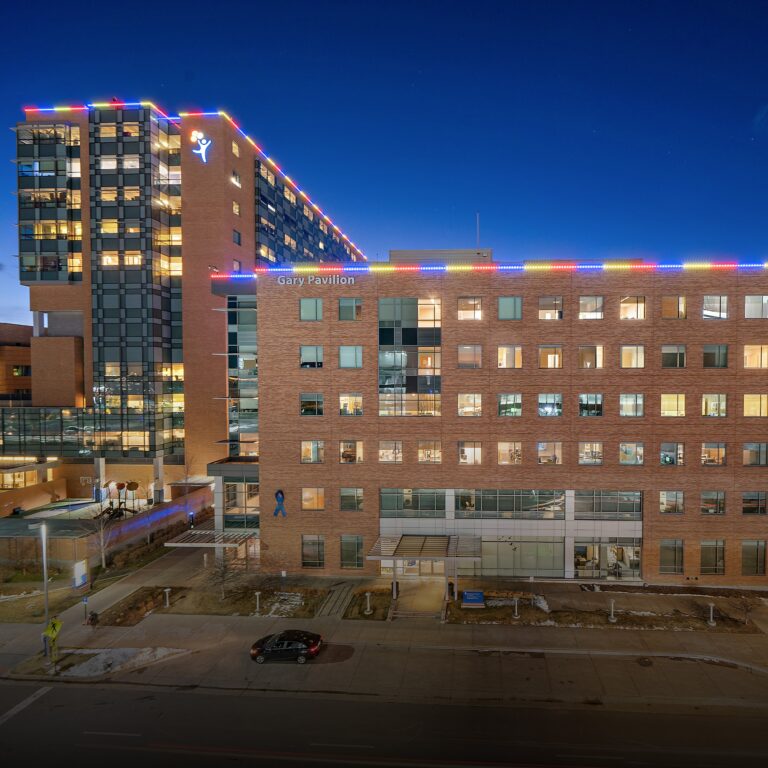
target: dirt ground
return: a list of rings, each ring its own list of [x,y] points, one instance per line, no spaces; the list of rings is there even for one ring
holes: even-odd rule
[[[41,584],[23,586],[13,585],[19,589],[6,589],[7,585],[0,591],[5,595],[20,595],[11,599],[0,599],[0,622],[7,623],[32,623],[44,621],[44,597]],[[49,586],[49,612],[51,616],[63,611],[82,600],[82,594],[74,592],[69,586],[65,588]]]
[[[377,620],[385,620],[388,614],[391,602],[391,590],[387,588],[383,589],[358,590],[354,594],[342,618],[346,619]],[[373,613],[369,615],[364,614],[367,604],[365,592],[370,590],[371,596],[370,602]]]

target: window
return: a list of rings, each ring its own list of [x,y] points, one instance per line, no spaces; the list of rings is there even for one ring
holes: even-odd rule
[[[458,416],[465,416],[474,417],[482,415],[482,395],[478,393],[458,393]]]
[[[661,350],[661,368],[686,368],[686,350],[685,345],[662,345]]]
[[[582,320],[603,319],[604,315],[604,300],[603,296],[579,296],[579,312],[578,319]]]
[[[726,394],[702,394],[701,415],[707,417],[725,417],[727,413],[727,398]]]
[[[549,464],[558,465],[562,464],[562,442],[537,442],[537,460],[538,464]]]
[[[687,314],[686,303],[686,296],[662,296],[661,301],[661,317],[665,319],[685,319]]]
[[[701,464],[705,466],[724,466],[726,463],[726,444],[717,442],[701,443]]]
[[[232,211],[234,215],[240,216],[240,204],[236,201],[232,200]]]
[[[118,234],[118,221],[115,219],[102,219],[99,224],[100,224],[100,234]]]
[[[522,463],[522,442],[497,442],[497,463],[500,465],[518,465]]]
[[[343,440],[339,442],[339,462],[343,464],[355,464],[363,462],[363,441],[347,440]]]
[[[482,320],[482,301],[481,297],[459,297],[458,302],[458,320]]]
[[[724,575],[725,571],[725,540],[709,540],[701,542],[700,575]]]
[[[623,465],[641,465],[645,462],[643,460],[644,448],[643,443],[635,442],[623,442],[619,444],[619,463]]]
[[[140,201],[141,197],[141,192],[140,188],[136,187],[125,187],[123,190],[123,199],[125,203],[132,202],[136,202]]]
[[[473,441],[458,441],[459,464],[468,465],[479,465],[482,461],[482,443]]]
[[[518,417],[522,415],[522,394],[518,393],[511,393],[507,394],[498,394],[497,415],[507,417]]]
[[[497,352],[497,363],[499,369],[513,368],[517,369],[522,368],[522,346],[518,345],[499,345]]]
[[[602,465],[603,461],[603,442],[578,442],[578,461],[579,465]]]
[[[101,172],[108,171],[113,171],[117,170],[117,158],[115,157],[101,156],[99,165]]]
[[[340,511],[363,511],[363,488],[346,488],[342,487],[340,490]]]
[[[581,369],[603,368],[604,353],[603,355],[604,348],[601,344],[597,346],[579,346],[578,351],[578,367]]]
[[[683,540],[677,539],[662,539],[660,542],[660,563],[659,572],[662,574],[683,574]]]
[[[522,296],[498,296],[498,320],[522,320]]]
[[[623,296],[620,300],[620,319],[630,319],[641,320],[645,319],[646,305],[645,296]]]
[[[232,170],[231,181],[236,187],[241,188],[241,181],[240,174],[236,170]]]
[[[727,304],[728,306],[728,297],[720,295],[706,295],[703,297],[702,316],[705,319],[727,319],[728,315]]]
[[[660,464],[663,466],[680,466],[684,465],[684,444],[673,442],[662,442],[660,445]]]
[[[124,256],[124,262],[125,266],[141,266],[142,262],[142,254],[139,252],[126,252]]]
[[[587,393],[585,394],[579,394],[579,416],[590,417],[601,417],[603,414],[603,398],[602,394],[597,394]]]
[[[620,346],[620,368],[644,368],[644,346],[639,345]]]
[[[358,393],[347,393],[339,395],[339,416],[363,416],[362,401],[362,394]]]
[[[323,393],[300,393],[300,416],[323,416]]]
[[[363,541],[363,536],[357,535],[340,535],[340,564],[342,569],[350,569],[363,568],[364,564]]]
[[[538,415],[545,417],[557,417],[562,416],[562,393],[540,393],[538,396]]]
[[[232,233],[232,237],[233,243],[234,243],[239,246],[241,245],[241,233],[233,228]]]
[[[768,318],[768,295],[747,295],[745,298],[745,312],[744,317],[747,319],[763,319]]]
[[[300,459],[301,463],[324,463],[324,441],[320,440],[311,440],[309,441],[301,441],[301,448]]]
[[[700,495],[700,510],[702,514],[722,515],[725,514],[725,491],[702,491]]]
[[[724,344],[703,345],[703,368],[727,368],[728,364],[728,345]]]
[[[746,576],[755,575],[765,576],[766,572],[765,562],[766,542],[758,540],[746,540],[742,542],[742,575]]]
[[[561,320],[563,317],[563,300],[561,296],[540,296],[538,302],[538,319],[543,320]]]
[[[309,568],[324,568],[324,536],[320,535],[309,535],[303,534],[301,538],[302,542],[302,567]]]
[[[685,394],[660,394],[661,408],[660,415],[663,417],[685,417]]]
[[[114,187],[102,187],[99,192],[101,203],[111,202],[117,202],[117,189]]]
[[[362,299],[358,298],[339,298],[338,303],[338,319],[341,321],[356,321],[362,319]]]
[[[117,135],[116,128],[116,124],[101,124],[99,127],[99,138],[103,140],[104,139],[115,139]]]
[[[138,170],[140,167],[140,158],[137,156],[124,156],[123,159],[122,166],[124,170]]]
[[[429,441],[418,441],[418,463],[423,464],[440,464],[442,459],[441,441],[431,440]]]
[[[661,514],[682,514],[684,511],[684,495],[683,491],[659,491],[659,510]]]
[[[742,494],[742,514],[753,514],[766,515],[768,511],[766,500],[768,495],[766,492],[754,491],[744,491]]]
[[[768,368],[768,345],[744,345],[744,367],[747,369],[764,369]]]
[[[323,368],[323,346],[300,346],[300,368]]]
[[[314,488],[301,488],[301,509],[304,511],[319,511],[324,510],[325,506],[324,501],[324,488],[312,487]]]
[[[743,466],[768,466],[768,443],[764,442],[751,442],[743,444]]]
[[[322,298],[299,298],[300,312],[300,321],[318,321],[322,320],[323,314],[323,302]]]
[[[362,368],[362,346],[339,346],[339,368]]]
[[[101,256],[100,262],[102,266],[119,266],[119,257],[117,252],[104,252]]]
[[[764,417],[768,416],[768,394],[743,394],[743,408],[745,417]]]
[[[231,146],[231,150],[233,155],[239,157],[240,155],[239,145],[236,142],[232,141]]]
[[[379,463],[391,463],[398,464],[402,463],[402,441],[379,441]]]
[[[457,359],[458,361],[458,368],[473,369],[481,368],[482,364],[482,350],[481,345],[458,345]]]
[[[619,395],[619,415],[622,417],[640,417],[644,416],[644,395],[641,393],[623,393]]]
[[[296,204],[296,196],[290,188],[286,185],[283,189],[284,198],[292,204]]]
[[[562,346],[558,345],[543,345],[539,347],[539,368],[544,369],[557,369],[562,368],[563,357]]]

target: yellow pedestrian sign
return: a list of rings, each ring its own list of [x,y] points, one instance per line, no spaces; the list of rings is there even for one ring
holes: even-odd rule
[[[56,617],[53,617],[46,628],[43,633],[44,636],[48,637],[51,641],[55,641],[62,627],[62,621]]]

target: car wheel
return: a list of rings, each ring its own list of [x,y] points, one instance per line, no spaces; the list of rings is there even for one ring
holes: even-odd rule
[[[255,660],[258,664],[263,664],[265,661],[265,657],[262,655],[258,655]]]
[[[299,655],[297,658],[297,663],[302,664],[306,663],[307,660],[306,656],[302,655]]]

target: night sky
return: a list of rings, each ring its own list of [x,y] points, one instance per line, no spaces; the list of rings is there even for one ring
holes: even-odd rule
[[[371,258],[385,258],[389,249],[474,247],[476,210],[481,214],[481,245],[493,248],[497,259],[733,256],[766,259],[768,248],[768,2],[579,2],[575,1],[437,2],[191,2],[179,3],[7,3],[3,8],[1,123],[10,127],[22,118],[21,107],[119,99],[149,99],[169,111],[225,108]],[[28,322],[26,291],[17,285],[15,165],[0,163],[0,321]],[[0,156],[14,158],[14,134],[4,131]]]

